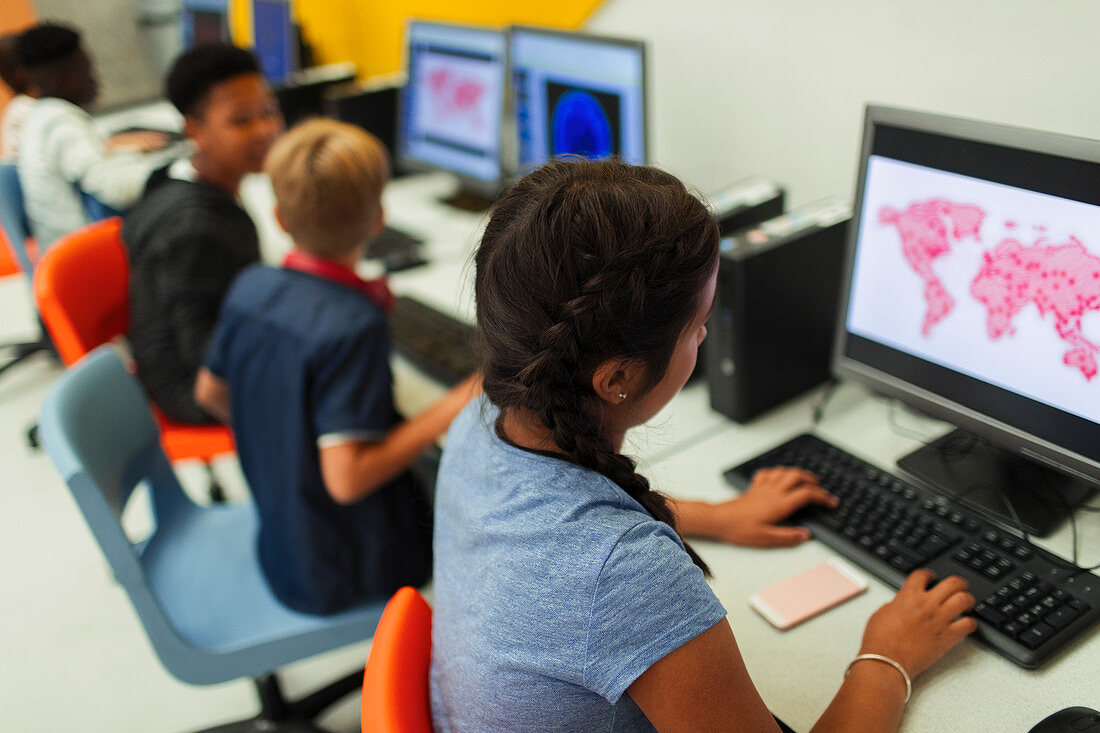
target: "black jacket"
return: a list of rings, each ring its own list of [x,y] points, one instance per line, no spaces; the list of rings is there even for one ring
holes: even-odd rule
[[[258,236],[251,218],[228,194],[212,185],[169,179],[165,168],[151,175],[145,194],[125,218],[122,234],[130,259],[130,339],[139,379],[154,402],[174,421],[196,424],[215,422],[194,402],[192,394],[197,371],[203,363],[206,347],[216,322],[221,302],[235,276],[247,265],[260,260]]]

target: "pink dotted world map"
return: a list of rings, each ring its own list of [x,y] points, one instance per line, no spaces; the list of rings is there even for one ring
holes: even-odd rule
[[[1082,318],[1091,311],[1100,311],[1100,258],[1089,253],[1080,240],[1072,236],[1062,243],[1053,243],[1041,234],[1032,244],[1025,244],[1011,236],[984,252],[980,268],[970,282],[969,294],[986,309],[986,331],[992,341],[1015,334],[1013,319],[1027,305],[1034,305],[1043,319],[1052,314],[1057,335],[1068,347],[1062,358],[1064,364],[1079,371],[1088,381],[1096,377],[1098,346],[1085,338],[1082,332]],[[882,206],[878,215],[879,224],[896,227],[905,260],[923,282],[926,308],[921,328],[922,335],[928,336],[934,327],[954,310],[956,301],[932,268],[935,261],[951,253],[953,246],[970,241],[981,244],[980,229],[987,212],[975,205],[938,199],[914,203],[903,210]],[[1004,226],[1010,231],[1016,228],[1016,222],[1006,221]]]

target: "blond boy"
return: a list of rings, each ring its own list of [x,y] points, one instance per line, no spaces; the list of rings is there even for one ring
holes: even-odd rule
[[[233,425],[243,471],[254,494],[260,516],[259,551],[262,567],[275,594],[288,606],[308,613],[335,613],[368,598],[384,597],[403,585],[425,583],[431,571],[431,516],[424,489],[408,470],[435,441],[477,390],[472,380],[456,387],[434,406],[407,422],[394,409],[389,361],[390,346],[386,312],[393,300],[384,282],[363,280],[353,271],[369,241],[383,226],[381,195],[389,171],[386,153],[379,141],[357,127],[329,120],[311,120],[289,131],[273,146],[265,165],[275,192],[277,218],[296,244],[280,268],[256,266],[244,271],[231,286],[195,388],[196,401],[212,414]]]

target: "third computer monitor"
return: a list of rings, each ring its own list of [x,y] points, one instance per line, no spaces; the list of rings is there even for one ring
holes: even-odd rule
[[[555,157],[573,155],[594,159],[617,157],[628,163],[643,164],[647,162],[645,47],[641,41],[608,38],[515,25],[510,32],[510,56],[514,89],[515,126],[518,139],[518,169],[522,172]]]
[[[502,182],[502,157],[501,147],[507,46],[504,34],[499,30],[454,24],[411,21],[407,31],[407,82],[401,94],[396,158],[402,168],[448,170],[458,175],[466,189],[492,197],[497,193]]]

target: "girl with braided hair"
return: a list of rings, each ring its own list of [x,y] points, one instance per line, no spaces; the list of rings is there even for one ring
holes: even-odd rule
[[[716,505],[670,499],[655,491],[621,449],[626,430],[650,419],[677,393],[692,372],[713,301],[717,274],[718,230],[713,218],[676,178],[659,170],[616,162],[556,161],[530,173],[496,203],[476,256],[476,293],[485,398],[471,404],[450,427],[437,487],[431,700],[436,731],[490,731],[779,730],[749,678],[721,604],[705,582],[706,566],[679,533],[756,546],[788,546],[809,539],[807,530],[775,524],[807,503],[837,504],[808,472],[790,468],[761,470],[741,497]],[[896,729],[911,675],[916,675],[975,627],[972,619],[956,620],[973,602],[960,578],[947,579],[928,592],[929,571],[917,571],[895,599],[877,612],[867,627],[862,651],[897,660],[900,666],[856,664],[816,730],[886,731]]]

